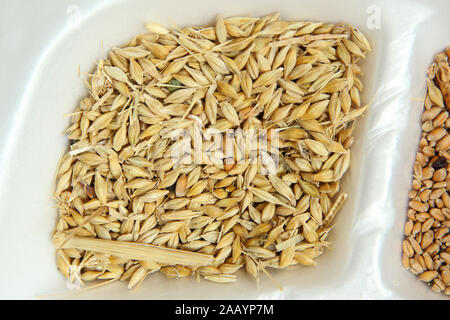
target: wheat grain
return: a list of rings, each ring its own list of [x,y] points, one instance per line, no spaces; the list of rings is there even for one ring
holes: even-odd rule
[[[450,73],[448,52],[436,55],[435,61],[428,70],[427,87],[427,94],[422,115],[422,134],[413,170],[413,176],[412,189],[409,194],[410,199],[409,203],[408,218],[405,223],[404,230],[405,239],[402,245],[402,265],[408,270],[430,286],[433,291],[450,295],[449,264],[450,260],[448,235],[450,222],[449,208],[450,204],[448,192],[449,188],[447,177],[448,168],[448,159],[446,153],[450,145],[450,138],[447,132],[449,127],[448,116],[448,93]],[[365,46],[361,41],[357,40],[355,43]]]

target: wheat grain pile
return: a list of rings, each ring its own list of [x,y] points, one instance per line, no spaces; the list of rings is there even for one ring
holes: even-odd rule
[[[330,243],[325,240],[333,226],[333,220],[348,194],[340,192],[340,181],[350,165],[350,149],[354,140],[352,133],[355,121],[367,109],[360,102],[361,83],[359,62],[371,48],[363,34],[350,25],[280,20],[278,13],[259,18],[247,17],[217,18],[215,26],[168,29],[155,23],[146,24],[148,32],[137,36],[121,47],[113,48],[105,59],[98,61],[96,70],[85,80],[89,93],[71,115],[71,123],[67,130],[70,147],[58,165],[55,197],[60,212],[53,241],[57,250],[57,266],[70,281],[82,283],[93,280],[129,280],[128,288],[138,287],[149,273],[160,271],[169,278],[195,276],[222,283],[236,281],[235,272],[242,268],[255,280],[269,268],[283,268],[297,264],[312,266]]]
[[[402,262],[404,267],[430,286],[434,292],[450,295],[450,233],[450,197],[448,193],[450,189],[449,175],[450,145],[450,136],[448,132],[450,125],[448,109],[450,105],[450,48],[435,56],[435,61],[428,70],[427,89],[422,116],[422,133],[414,167],[412,189],[409,193],[409,206],[407,214],[408,218],[405,224],[404,231]]]

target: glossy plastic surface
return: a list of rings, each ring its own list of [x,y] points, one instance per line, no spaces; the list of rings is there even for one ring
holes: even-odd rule
[[[0,0],[0,26],[2,69],[0,73],[1,110],[0,137],[0,298],[31,298],[188,299],[446,299],[434,293],[401,267],[401,243],[413,162],[420,135],[420,117],[425,89],[425,73],[435,54],[450,44],[448,33],[450,22],[447,18],[450,7],[450,1],[393,1],[357,0],[337,1],[262,0],[210,1],[206,0],[170,1],[131,0],[125,1],[13,1]],[[62,132],[68,121],[62,116],[71,111],[87,92],[77,74],[77,68],[89,73],[97,61],[111,48],[144,31],[143,22],[153,21],[168,25],[174,20],[179,26],[212,23],[216,15],[262,15],[278,11],[286,19],[350,23],[358,27],[367,35],[374,49],[363,64],[365,90],[362,97],[364,103],[371,102],[370,110],[358,124],[350,172],[346,176],[342,189],[350,194],[336,221],[336,226],[329,238],[333,243],[333,248],[320,257],[316,268],[298,267],[272,272],[272,276],[285,288],[281,291],[263,274],[259,287],[244,274],[239,274],[239,281],[226,286],[193,279],[168,280],[161,275],[151,275],[136,293],[129,292],[124,283],[116,283],[100,288],[67,294],[66,282],[56,268],[53,247],[50,240],[57,213],[51,198],[54,173],[59,158],[67,146],[67,141]]]

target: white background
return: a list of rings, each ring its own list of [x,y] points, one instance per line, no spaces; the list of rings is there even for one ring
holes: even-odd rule
[[[0,150],[0,299],[29,298],[200,299],[446,299],[441,295],[435,294],[401,267],[401,242],[413,161],[419,138],[421,102],[414,99],[425,95],[425,73],[435,54],[450,45],[449,1],[383,1],[349,0],[345,1],[253,0],[219,1],[193,0],[149,1],[28,0],[12,1],[0,0],[0,91],[1,95]],[[319,264],[316,268],[296,267],[271,273],[284,288],[281,292],[263,275],[258,287],[243,273],[235,284],[220,285],[203,281],[198,283],[193,279],[168,280],[160,275],[151,275],[137,293],[128,292],[124,283],[116,283],[97,289],[69,293],[62,275],[56,270],[54,251],[50,239],[57,213],[51,198],[53,178],[58,159],[68,145],[62,132],[68,121],[63,115],[71,111],[87,93],[77,75],[78,66],[85,72],[90,72],[99,58],[103,57],[112,46],[123,43],[137,33],[144,32],[143,24],[147,21],[159,22],[169,26],[173,20],[180,26],[211,23],[217,14],[229,15],[263,15],[277,11],[286,19],[349,23],[358,26],[368,37],[375,49],[363,64],[365,89],[364,102],[371,101],[370,110],[358,126],[351,171],[347,175],[342,189],[351,195],[336,220],[336,226],[329,237],[334,247],[318,259]],[[369,29],[366,21],[379,12],[380,29]]]

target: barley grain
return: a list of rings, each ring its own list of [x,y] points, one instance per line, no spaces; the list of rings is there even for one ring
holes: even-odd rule
[[[149,273],[159,271],[169,278],[186,277],[194,273],[214,282],[223,283],[236,281],[235,271],[243,267],[252,278],[258,280],[260,270],[267,274],[265,267],[283,268],[295,264],[316,265],[315,258],[321,254],[332,223],[347,196],[339,191],[339,182],[349,167],[354,122],[368,107],[361,107],[362,82],[357,78],[361,72],[356,62],[372,49],[363,34],[351,26],[317,23],[284,21],[274,14],[260,18],[239,17],[226,19],[219,15],[213,27],[195,27],[173,30],[156,23],[146,23],[147,33],[136,36],[124,46],[112,49],[107,58],[100,61],[88,80],[89,96],[80,103],[66,131],[73,143],[58,165],[55,195],[61,213],[56,227],[57,266],[71,282],[80,273],[81,280],[116,279],[129,280],[129,288],[138,288]],[[441,97],[436,86],[429,83],[430,102],[436,104],[424,117],[429,134],[417,159],[416,189],[411,195],[411,205],[415,208],[405,232],[411,238],[404,242],[405,255],[404,264],[418,273],[434,263],[439,247],[436,239],[445,242],[450,202],[447,192],[446,169],[424,166],[435,150],[445,159],[450,140],[443,129],[449,116],[441,110]],[[435,278],[432,285],[442,291],[442,283]],[[413,258],[421,251],[425,258]],[[440,259],[449,259],[442,251]]]

